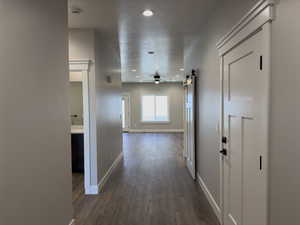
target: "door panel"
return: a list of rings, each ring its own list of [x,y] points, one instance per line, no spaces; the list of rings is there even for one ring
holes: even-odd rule
[[[228,183],[229,190],[228,188],[229,204],[228,215],[230,215],[230,218],[233,222],[233,224],[240,224],[242,211],[241,212],[242,207],[240,199],[242,194],[241,189],[242,180],[241,179],[242,175],[241,173],[242,163],[241,165],[242,154],[240,150],[240,133],[238,129],[241,125],[239,117],[229,116],[228,121],[228,126],[231,127],[230,140],[231,145],[230,152],[231,157],[230,164],[231,168],[228,172],[228,176],[229,185]]]
[[[264,131],[263,127],[265,116],[263,115],[267,106],[265,93],[266,83],[266,79],[265,75],[260,68],[260,61],[262,42],[262,31],[260,31],[234,48],[223,57],[223,114],[223,133],[228,139],[228,143],[222,146],[227,149],[227,155],[223,157],[224,185],[224,225],[266,225],[266,177],[264,172],[260,167],[260,158],[264,154],[267,141]]]
[[[196,177],[195,152],[195,123],[194,118],[195,102],[195,79],[193,76],[192,81],[191,85],[186,86],[186,90],[185,113],[186,119],[185,123],[186,123],[185,135],[186,161],[186,165],[193,179],[197,178]]]

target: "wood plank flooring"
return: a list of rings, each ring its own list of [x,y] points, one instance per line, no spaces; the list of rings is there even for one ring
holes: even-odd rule
[[[83,193],[83,176],[79,174],[74,174],[73,183],[73,194],[74,216],[76,220],[76,225],[217,225],[219,224],[198,184],[192,180],[186,168],[182,157],[183,145],[183,136],[180,134],[123,134],[124,144],[123,148],[124,152],[124,159],[120,166],[114,172],[104,188],[103,193],[97,196],[85,196]]]

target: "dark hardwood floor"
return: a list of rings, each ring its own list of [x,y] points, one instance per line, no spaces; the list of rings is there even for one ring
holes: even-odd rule
[[[193,181],[184,165],[184,161],[182,157],[183,141],[183,136],[180,134],[124,134],[124,159],[120,166],[115,170],[110,179],[106,184],[102,193],[97,196],[84,196],[83,191],[83,176],[79,174],[74,174],[73,185],[73,192],[74,216],[76,220],[76,225],[218,225],[217,219],[214,215],[204,195],[200,189],[197,183]]]

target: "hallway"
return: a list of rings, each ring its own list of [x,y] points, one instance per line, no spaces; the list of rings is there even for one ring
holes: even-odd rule
[[[83,177],[79,175],[73,175],[73,203],[75,212],[76,225],[187,225],[217,225],[218,223],[204,195],[200,189],[198,184],[193,182],[184,164],[182,156],[183,146],[183,136],[180,134],[123,134],[124,146],[123,145],[124,154],[124,160],[120,166],[115,170],[114,174],[105,186],[103,192],[97,196],[83,196]]]

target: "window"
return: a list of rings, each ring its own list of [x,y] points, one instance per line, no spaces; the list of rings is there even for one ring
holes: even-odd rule
[[[168,97],[166,96],[156,96],[150,95],[152,96],[143,96],[142,99],[142,121],[145,122],[167,122],[169,121],[168,104]]]

